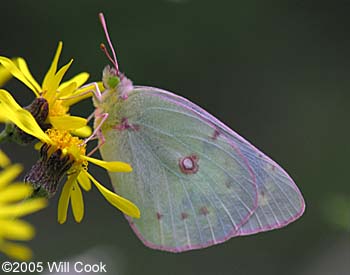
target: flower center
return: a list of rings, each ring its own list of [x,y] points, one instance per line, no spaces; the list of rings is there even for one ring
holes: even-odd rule
[[[32,184],[35,190],[36,196],[52,197],[56,192],[59,183],[67,173],[75,173],[87,168],[87,161],[81,158],[81,155],[85,155],[86,149],[86,145],[83,140],[72,136],[68,131],[55,129],[47,129],[46,134],[51,138],[51,144],[43,144],[40,150],[40,158],[36,164],[31,169],[25,177],[25,182]]]
[[[86,151],[86,145],[83,140],[77,137],[72,136],[68,131],[64,130],[60,130],[51,128],[46,131],[46,133],[50,138],[52,141],[52,146],[54,147],[54,151],[58,149],[61,149],[64,154],[70,153],[75,159],[76,161],[80,160],[79,155],[85,155]]]
[[[49,152],[53,147],[45,143],[40,150],[40,159],[34,164],[29,172],[24,176],[24,181],[31,184],[34,189],[34,196],[45,197],[51,198],[56,192],[59,182],[61,181],[65,174],[72,166],[74,162],[69,155],[64,156],[61,149],[59,149],[50,154]]]
[[[61,116],[66,115],[69,109],[69,107],[65,106],[62,104],[62,100],[56,100],[50,105],[49,112],[49,116]]]

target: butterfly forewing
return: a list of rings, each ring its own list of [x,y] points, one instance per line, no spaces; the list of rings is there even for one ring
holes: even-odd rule
[[[112,182],[117,193],[133,201],[141,209],[141,218],[130,220],[132,227],[145,244],[155,248],[172,251],[181,251],[203,247],[218,243],[238,234],[241,227],[250,218],[257,206],[258,199],[255,175],[246,158],[238,147],[224,135],[220,135],[216,126],[205,121],[191,109],[167,99],[154,88],[137,88],[128,94],[128,98],[123,102],[116,116],[124,122],[111,128],[102,128],[107,143],[101,147],[101,154],[105,160],[115,159],[116,154],[122,160],[131,163],[133,167],[133,174],[111,173]]]

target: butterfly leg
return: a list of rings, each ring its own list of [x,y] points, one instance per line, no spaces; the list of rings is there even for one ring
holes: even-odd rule
[[[91,140],[96,138],[97,137],[100,141],[96,147],[89,152],[88,156],[89,156],[96,152],[105,142],[105,138],[103,134],[102,133],[101,128],[103,124],[108,117],[108,113],[104,113],[96,116],[96,118],[98,118],[100,119],[99,123],[92,134],[89,138],[85,139],[84,143],[86,143]]]
[[[85,94],[86,93],[93,93],[93,94],[98,101],[101,102],[102,100],[102,94],[97,82],[94,82],[87,84],[80,88],[82,90],[86,90]]]
[[[93,94],[98,102],[101,102],[102,98],[102,94],[97,82],[93,82],[88,84],[87,84],[78,89],[77,92],[79,94],[75,94],[75,95],[63,98],[60,98],[60,100],[68,100],[84,96],[85,95],[87,95],[91,93]]]
[[[94,114],[96,113],[92,112],[87,119],[87,122],[91,122],[89,121],[96,115]]]

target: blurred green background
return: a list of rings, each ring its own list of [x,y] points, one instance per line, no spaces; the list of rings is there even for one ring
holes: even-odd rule
[[[84,194],[85,204],[85,218],[81,224],[76,224],[70,214],[67,224],[59,225],[56,221],[58,193],[48,208],[27,218],[37,227],[37,236],[30,244],[35,252],[35,260],[45,262],[72,259],[93,249],[93,261],[108,261],[109,274],[182,274],[349,274],[350,266],[350,189],[349,174],[350,60],[350,5],[348,1],[325,2],[321,1],[219,1],[169,0],[147,1],[7,1],[1,3],[0,32],[0,54],[7,56],[22,56],[26,59],[35,78],[41,81],[51,62],[59,39],[64,42],[60,65],[67,63],[72,56],[75,60],[66,79],[82,71],[89,71],[92,81],[100,80],[102,70],[108,62],[98,45],[105,39],[97,17],[98,12],[104,12],[122,71],[137,84],[160,87],[177,93],[202,106],[270,156],[287,170],[301,189],[307,204],[306,212],[301,219],[283,229],[245,237],[234,238],[221,245],[181,254],[173,254],[148,249],[137,239],[121,213],[108,204],[96,190]],[[14,161],[23,163],[28,170],[39,156],[30,148],[7,144],[1,145]],[[33,94],[15,79],[6,86],[22,105],[30,104]],[[88,115],[94,110],[88,99],[72,112]],[[104,185],[111,186],[106,173],[100,169],[91,170]]]

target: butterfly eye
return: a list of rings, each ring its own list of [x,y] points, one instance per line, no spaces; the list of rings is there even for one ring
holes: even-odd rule
[[[119,83],[119,78],[115,76],[113,76],[109,78],[108,81],[108,86],[111,88],[115,88]]]

